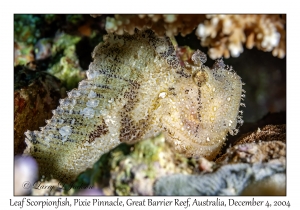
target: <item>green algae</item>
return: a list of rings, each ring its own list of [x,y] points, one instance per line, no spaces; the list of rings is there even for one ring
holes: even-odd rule
[[[47,71],[51,74],[58,78],[62,81],[63,85],[69,90],[77,86],[79,81],[85,78],[82,70],[79,64],[78,58],[76,54],[76,45],[81,39],[82,37],[69,35],[70,34],[60,33],[55,39],[51,50],[53,58],[53,63],[51,63]]]
[[[92,169],[88,169],[79,175],[73,185],[76,186],[83,186],[87,185],[102,189],[106,195],[149,195],[153,194],[152,190],[152,186],[156,179],[160,177],[175,173],[192,174],[194,173],[197,166],[197,160],[186,158],[183,156],[174,152],[169,144],[165,142],[163,134],[158,135],[158,136],[141,141],[131,145],[123,143],[118,146],[109,152],[102,155],[98,161],[94,165]]]

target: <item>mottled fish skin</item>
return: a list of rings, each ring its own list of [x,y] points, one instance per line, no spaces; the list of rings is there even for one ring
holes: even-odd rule
[[[70,182],[81,172],[95,163],[102,154],[110,150],[122,142],[132,143],[164,132],[166,138],[174,147],[177,152],[190,156],[203,156],[210,159],[214,158],[220,150],[228,132],[235,134],[237,123],[242,122],[239,109],[242,92],[242,83],[240,77],[223,64],[219,59],[211,70],[202,63],[206,61],[206,55],[197,50],[192,58],[194,65],[181,66],[171,41],[166,37],[159,38],[150,30],[138,31],[133,35],[126,34],[122,36],[108,34],[103,42],[96,47],[93,53],[93,61],[90,65],[87,74],[87,79],[80,82],[78,88],[68,93],[68,97],[60,100],[60,106],[53,112],[53,116],[40,131],[26,131],[26,140],[27,146],[23,154],[33,156],[39,164],[40,174],[48,178],[53,177],[65,182]]]

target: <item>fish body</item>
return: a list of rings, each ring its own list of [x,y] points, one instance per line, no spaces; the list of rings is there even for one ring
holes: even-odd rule
[[[39,164],[40,174],[46,177],[52,177],[67,182],[72,181],[81,172],[95,163],[103,153],[107,152],[122,142],[131,143],[153,136],[163,132],[167,141],[173,145],[175,151],[190,157],[196,157],[203,156],[209,159],[214,158],[220,150],[226,138],[228,132],[233,134],[240,119],[239,110],[242,91],[242,85],[241,78],[227,67],[219,59],[212,69],[203,65],[206,59],[205,55],[197,50],[192,57],[193,64],[181,65],[170,39],[166,37],[157,37],[151,30],[143,30],[131,35],[125,34],[121,36],[108,33],[103,42],[94,49],[92,62],[87,73],[87,79],[80,82],[78,88],[74,89],[68,93],[68,97],[60,100],[60,105],[53,112],[53,116],[40,131],[27,131],[25,141],[28,145],[23,154],[33,156]]]

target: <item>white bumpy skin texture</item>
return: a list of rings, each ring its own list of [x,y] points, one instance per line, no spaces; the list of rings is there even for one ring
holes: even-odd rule
[[[48,178],[56,178],[65,182],[70,182],[81,172],[95,163],[103,153],[107,152],[122,142],[132,143],[164,132],[167,141],[171,143],[176,151],[190,157],[196,157],[203,156],[211,160],[217,155],[225,141],[228,132],[232,134],[237,132],[236,125],[242,121],[239,111],[240,101],[243,96],[241,78],[233,71],[222,63],[219,59],[211,69],[203,65],[206,60],[206,55],[197,50],[192,57],[194,64],[181,66],[171,41],[167,37],[159,38],[151,30],[138,31],[133,35],[126,34],[122,36],[108,34],[103,42],[96,47],[93,53],[93,61],[90,65],[87,74],[88,79],[80,82],[78,88],[68,93],[68,97],[60,101],[60,106],[53,112],[53,116],[40,131],[26,131],[26,138],[27,147],[23,154],[32,156],[38,161],[40,174]]]

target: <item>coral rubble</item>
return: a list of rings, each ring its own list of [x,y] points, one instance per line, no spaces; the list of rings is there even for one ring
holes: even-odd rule
[[[261,130],[248,134],[233,146],[227,149],[226,153],[215,161],[213,169],[209,173],[189,175],[178,174],[159,178],[154,185],[154,194],[157,195],[286,195],[286,164],[285,125],[280,125],[276,126],[268,125]]]
[[[261,162],[268,162],[274,159],[278,159],[285,162],[286,154],[286,125],[284,124],[282,125],[265,125],[262,129],[258,128],[256,131],[245,134],[241,136],[239,140],[233,144],[233,146],[227,149],[226,153],[216,160],[216,162],[224,164],[244,162],[250,163]]]
[[[201,41],[201,45],[205,47],[209,47],[209,56],[213,59],[224,57],[227,58],[231,56],[238,57],[243,51],[243,44],[249,49],[254,47],[267,52],[272,51],[273,56],[284,58],[286,51],[286,45],[285,16],[283,15],[270,14],[266,15],[260,14],[256,15],[252,14],[244,15],[222,15],[184,14],[171,14],[163,15],[159,14],[147,15],[146,14],[138,15],[120,14],[113,17],[107,17],[106,22],[106,29],[108,33],[115,33],[121,35],[126,32],[133,34],[135,28],[141,29],[150,28],[156,33],[161,36],[165,34],[168,36],[174,36],[180,34],[184,36],[191,33],[197,27],[196,34]]]
[[[281,58],[285,57],[286,47],[285,17],[278,15],[268,14],[270,15],[254,15],[205,15],[209,19],[203,22],[205,23],[200,23],[196,31],[196,35],[201,39],[201,45],[210,47],[208,53],[212,59],[215,59],[223,56],[227,59],[230,55],[237,58],[243,51],[243,43],[249,49],[253,48],[254,46],[261,50],[269,52],[271,50],[273,55]]]
[[[161,14],[155,14],[129,15],[123,14],[125,15],[116,15],[113,17],[107,17],[106,22],[106,29],[108,33],[115,33],[121,35],[125,32],[130,34],[134,34],[135,27],[140,30],[147,28],[151,28],[157,35],[162,36],[166,35],[169,36],[174,36],[180,34],[184,36],[192,32],[196,28],[197,24],[205,19],[205,15],[192,15],[170,14],[163,15]]]
[[[160,177],[176,173],[188,174],[192,174],[197,167],[197,161],[194,159],[188,159],[182,155],[174,153],[172,146],[166,142],[164,136],[162,135],[142,141],[132,145],[124,144],[119,145],[108,153],[104,154],[94,165],[92,169],[90,169],[79,175],[74,185],[90,185],[103,190],[104,194],[109,195],[153,195],[153,185],[155,180]]]

